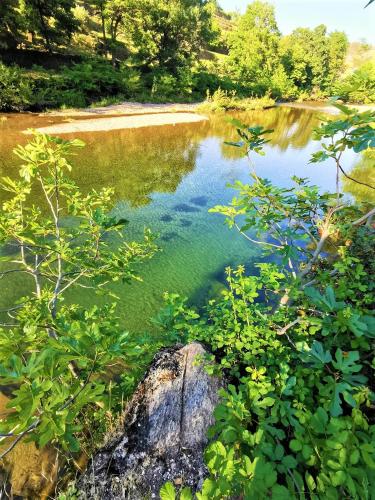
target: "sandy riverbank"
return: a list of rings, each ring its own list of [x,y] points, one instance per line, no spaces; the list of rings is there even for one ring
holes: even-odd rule
[[[171,113],[194,112],[200,103],[194,104],[190,103],[183,104],[173,103],[160,104],[152,103],[124,102],[119,104],[98,107],[79,109],[72,109],[50,112],[47,114],[51,116],[63,116],[78,117],[76,116],[89,117],[95,115],[99,116],[114,115],[135,115],[148,114]]]
[[[139,128],[153,126],[172,125],[184,123],[192,123],[204,121],[209,118],[198,114],[185,112],[173,113],[164,113],[145,114],[128,116],[116,116],[112,117],[74,120],[68,122],[37,128],[37,131],[48,134],[66,134],[87,132],[106,131],[133,128]]]

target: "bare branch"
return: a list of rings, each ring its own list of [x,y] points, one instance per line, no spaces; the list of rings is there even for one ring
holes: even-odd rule
[[[352,223],[352,225],[356,226],[360,225],[364,223],[369,219],[375,215],[375,208],[374,208],[371,210],[366,214]]]

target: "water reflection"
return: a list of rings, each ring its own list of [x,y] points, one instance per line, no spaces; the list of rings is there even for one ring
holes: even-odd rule
[[[307,177],[323,189],[332,190],[335,186],[335,170],[330,164],[309,165],[310,154],[319,146],[311,140],[312,129],[319,123],[318,114],[307,110],[283,107],[263,111],[226,115],[214,115],[208,121],[191,124],[77,134],[87,145],[72,160],[74,166],[72,174],[75,180],[85,191],[93,187],[112,186],[115,191],[117,215],[130,221],[125,230],[130,240],[141,237],[144,227],[148,227],[158,234],[161,251],[154,259],[141,268],[144,282],[131,285],[116,285],[113,290],[121,298],[119,311],[124,325],[133,331],[145,330],[148,320],[161,308],[163,291],[177,292],[190,297],[193,302],[201,302],[222,290],[223,270],[227,265],[246,264],[249,270],[259,258],[259,249],[250,246],[246,240],[226,227],[221,217],[208,213],[209,207],[229,202],[234,192],[226,186],[238,179],[246,183],[249,179],[249,166],[241,150],[224,145],[224,141],[237,139],[235,130],[226,118],[235,117],[251,126],[261,125],[274,131],[264,157],[257,157],[257,172],[280,186],[289,186],[292,174]],[[19,130],[32,126],[41,126],[61,119],[28,115],[11,115],[0,127],[0,175],[17,176],[19,163],[10,151],[18,143],[24,143],[28,140]],[[3,279],[0,295],[0,309],[25,293],[26,284],[23,280],[5,283]],[[71,296],[70,300],[89,305],[97,299],[88,293],[83,296]],[[357,160],[351,154],[345,167],[349,170]],[[359,171],[367,167],[358,166]],[[35,193],[34,202],[39,201]],[[353,189],[345,184],[347,190]]]
[[[63,137],[81,137],[88,145],[72,160],[75,167],[72,174],[77,183],[84,189],[101,186],[113,186],[117,199],[126,200],[135,208],[150,203],[152,193],[174,193],[182,179],[195,168],[200,145],[205,138],[216,138],[220,141],[221,155],[229,161],[242,158],[242,151],[224,144],[226,140],[233,141],[237,139],[235,128],[228,122],[228,115],[217,114],[210,117],[210,121],[172,126],[155,127],[109,132],[99,132],[69,135]],[[318,124],[316,115],[308,111],[285,107],[245,113],[234,113],[230,115],[251,126],[262,125],[266,128],[274,130],[270,144],[282,152],[289,148],[300,149],[305,147],[309,141],[313,127]],[[18,143],[24,144],[28,138],[19,132],[23,129],[58,122],[58,118],[41,117],[30,115],[11,115],[0,126],[0,175],[17,176],[18,162],[11,152]]]
[[[360,160],[356,164],[349,173],[350,177],[361,182],[364,182],[375,187],[375,150],[369,150],[362,153]],[[344,192],[350,194],[357,202],[373,204],[375,203],[375,190],[355,182],[343,176],[342,179]]]

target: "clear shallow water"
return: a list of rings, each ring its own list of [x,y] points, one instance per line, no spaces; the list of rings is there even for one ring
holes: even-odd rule
[[[259,259],[259,249],[225,226],[222,216],[207,213],[210,207],[229,202],[235,192],[225,186],[238,179],[245,182],[249,180],[249,165],[240,150],[224,145],[225,140],[237,140],[235,131],[222,115],[216,115],[208,122],[107,132],[75,134],[86,142],[86,148],[73,158],[73,177],[84,190],[94,187],[111,186],[115,189],[116,213],[131,221],[125,229],[129,239],[140,238],[146,226],[158,234],[161,251],[140,269],[144,282],[115,286],[113,291],[120,296],[119,311],[125,326],[134,332],[147,330],[149,321],[161,307],[164,291],[176,292],[189,297],[191,302],[199,304],[218,293],[223,283],[225,266],[245,264],[249,271]],[[260,124],[274,130],[271,143],[267,144],[265,157],[256,157],[257,173],[280,186],[288,186],[292,175],[309,178],[323,190],[335,190],[335,169],[328,163],[308,165],[310,155],[320,146],[311,139],[312,129],[319,123],[318,114],[311,111],[283,107],[269,110],[238,114],[237,118],[250,125]],[[0,124],[0,175],[16,176],[19,162],[10,152],[17,143],[25,143],[27,139],[19,130],[61,121],[61,119],[28,115],[8,115],[8,119]],[[26,289],[27,284],[20,280],[6,283],[2,280],[0,294],[0,308],[9,304]],[[84,296],[78,290],[80,302],[89,305],[95,299],[85,291]],[[358,162],[358,158],[349,152],[345,165],[348,170]],[[73,293],[69,300],[77,300]]]

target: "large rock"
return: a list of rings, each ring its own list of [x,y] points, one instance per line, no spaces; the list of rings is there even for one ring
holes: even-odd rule
[[[213,422],[213,411],[218,402],[219,379],[208,375],[201,363],[197,362],[197,356],[202,357],[206,352],[202,345],[195,343],[183,347],[177,346],[163,350],[156,355],[150,368],[125,410],[122,421],[114,436],[109,442],[93,459],[79,483],[81,497],[89,499],[130,499],[159,498],[160,487],[167,481],[190,486],[195,490],[201,486],[207,471],[203,461],[203,452],[207,442],[207,430]]]

